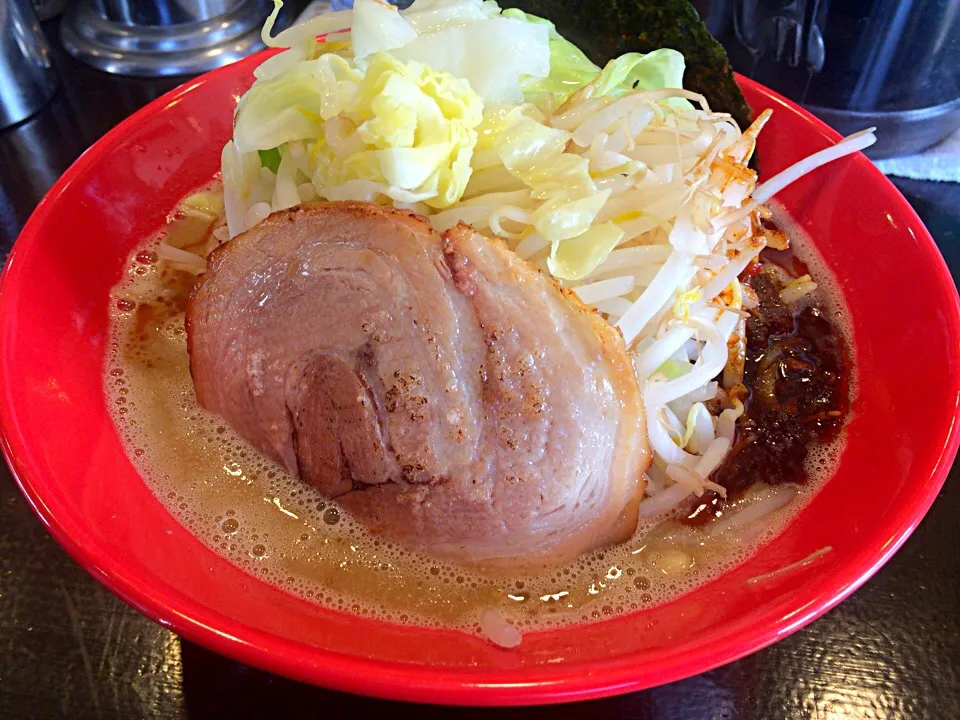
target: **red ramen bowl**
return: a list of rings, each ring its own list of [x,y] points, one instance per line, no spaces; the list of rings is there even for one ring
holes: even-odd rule
[[[845,598],[887,561],[914,529],[934,499],[956,454],[960,366],[960,314],[956,289],[932,239],[903,197],[863,155],[845,159],[797,182],[778,198],[812,239],[836,277],[849,310],[859,376],[848,439],[835,475],[781,535],[740,567],[668,604],[596,624],[529,634],[511,651],[458,632],[395,626],[324,609],[252,577],[208,549],[165,511],[128,459],[108,413],[102,385],[110,292],[133,246],[159,229],[178,198],[217,175],[221,148],[231,133],[232,110],[261,58],[254,57],[199,78],[152,103],[113,130],[87,152],[57,182],[26,225],[7,264],[0,288],[0,417],[5,455],[32,507],[60,543],[99,581],[140,611],[192,641],[243,662],[296,679],[351,692],[415,701],[469,704],[524,704],[577,700],[637,690],[702,672],[757,650],[798,629]],[[759,141],[759,158],[766,177],[839,139],[826,125],[765,88],[741,78],[748,103],[775,111]],[[764,583],[748,584],[748,579],[794,563],[829,545],[832,550],[814,565]]]

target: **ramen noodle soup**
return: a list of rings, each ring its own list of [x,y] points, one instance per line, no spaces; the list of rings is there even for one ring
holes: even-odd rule
[[[280,0],[262,29],[264,43],[279,50],[255,69],[253,85],[238,100],[217,183],[183,199],[163,230],[133,251],[112,303],[112,347],[104,378],[118,430],[133,462],[162,503],[203,542],[256,577],[329,608],[395,622],[479,631],[498,645],[514,646],[524,632],[639,612],[677,597],[746,561],[790,522],[830,476],[840,452],[853,381],[846,315],[837,286],[809,243],[769,201],[791,183],[876,141],[871,128],[855,133],[761,180],[750,162],[770,109],[745,126],[684,85],[684,57],[672,48],[620,55],[599,67],[544,19],[482,0],[419,0],[404,10],[373,0],[272,33]]]
[[[190,373],[183,312],[197,275],[165,257],[162,245],[178,232],[206,232],[196,243],[209,242],[210,227],[190,227],[189,209],[175,213],[162,233],[143,242],[130,256],[124,277],[114,289],[111,307],[112,342],[103,380],[114,420],[129,457],[161,503],[204,544],[254,576],[324,607],[387,621],[495,634],[497,626],[530,631],[633,613],[670,601],[744,562],[785,527],[830,476],[843,444],[842,432],[824,444],[810,445],[802,482],[769,487],[759,478],[747,478],[746,489],[730,497],[717,518],[705,523],[688,521],[689,506],[643,518],[632,538],[621,544],[588,553],[561,567],[522,573],[473,567],[436,559],[367,530],[363,523],[239,438],[224,420],[198,406]],[[797,305],[815,305],[845,334],[845,311],[834,281],[807,239],[801,236],[781,211],[775,219],[788,230],[794,252],[817,280],[817,290]],[[207,189],[214,205],[217,187]]]

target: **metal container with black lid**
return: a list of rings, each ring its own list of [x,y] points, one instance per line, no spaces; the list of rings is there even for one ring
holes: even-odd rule
[[[800,102],[843,134],[876,125],[878,142],[867,153],[874,159],[917,152],[939,142],[960,127],[960,0],[697,0],[693,2],[713,34],[724,44],[734,69]]]

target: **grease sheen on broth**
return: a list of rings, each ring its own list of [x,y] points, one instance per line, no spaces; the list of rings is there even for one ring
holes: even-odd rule
[[[147,240],[130,255],[124,279],[114,288],[111,306],[112,349],[103,379],[113,417],[128,454],[158,499],[202,542],[241,568],[269,583],[330,608],[401,623],[451,627],[477,633],[480,612],[491,607],[525,630],[597,620],[653,607],[695,588],[749,558],[765,542],[775,536],[828,478],[843,442],[813,449],[808,460],[812,478],[789,505],[736,539],[704,538],[703,530],[673,522],[641,524],[635,536],[624,544],[584,555],[569,565],[530,575],[491,574],[421,555],[366,531],[360,522],[237,437],[224,420],[198,407],[189,371],[183,311],[194,277],[158,261],[155,251],[162,234]],[[799,255],[813,268],[819,284],[830,277],[807,243],[801,243]],[[818,299],[836,324],[843,316],[839,293],[825,292]],[[750,503],[768,490],[757,485],[738,504]]]

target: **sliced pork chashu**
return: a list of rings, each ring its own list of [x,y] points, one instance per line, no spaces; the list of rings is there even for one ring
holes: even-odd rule
[[[362,518],[373,530],[439,556],[481,563],[526,567],[562,563],[588,550],[626,538],[634,530],[649,454],[638,385],[619,333],[497,241],[460,225],[441,236],[417,215],[363,203],[329,203],[304,206],[277,214],[217,250],[194,292],[187,316],[191,369],[200,405],[226,418],[242,437]]]

